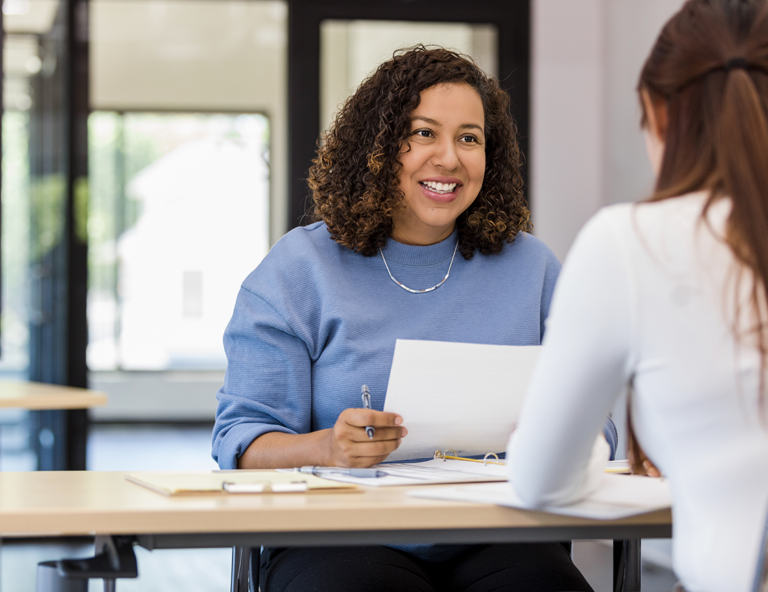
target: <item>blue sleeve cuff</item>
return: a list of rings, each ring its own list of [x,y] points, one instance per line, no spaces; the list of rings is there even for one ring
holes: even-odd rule
[[[616,427],[610,416],[608,417],[603,429],[603,433],[610,447],[610,460],[615,460],[618,446],[618,433]]]
[[[222,470],[228,470],[237,469],[237,461],[254,440],[265,433],[277,431],[292,434],[296,434],[289,429],[279,425],[247,423],[233,425],[224,435],[217,434],[214,441],[212,456]]]

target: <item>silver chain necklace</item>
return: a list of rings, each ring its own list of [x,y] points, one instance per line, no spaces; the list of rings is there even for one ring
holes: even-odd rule
[[[403,289],[413,294],[426,293],[435,290],[445,283],[449,277],[452,266],[458,247],[458,239],[454,250],[448,270],[445,276],[439,283],[432,287],[425,289],[418,290],[409,288],[394,278],[389,268],[381,248],[379,248],[380,253],[390,277],[394,283],[395,283]]]

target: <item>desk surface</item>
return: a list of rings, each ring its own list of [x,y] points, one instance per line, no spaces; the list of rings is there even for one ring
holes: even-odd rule
[[[86,389],[41,383],[17,381],[0,381],[0,408],[21,408],[31,410],[70,409],[82,409],[105,405],[108,397],[104,393]]]
[[[402,542],[480,542],[566,540],[574,538],[656,538],[671,536],[671,514],[667,510],[615,521],[596,521],[487,505],[420,499],[407,496],[408,487],[384,488],[363,488],[360,492],[292,494],[207,494],[167,497],[125,480],[123,472],[30,472],[26,473],[0,473],[0,536],[41,536],[108,534],[129,534],[150,536],[142,544],[150,547],[229,546],[235,544],[346,544]]]

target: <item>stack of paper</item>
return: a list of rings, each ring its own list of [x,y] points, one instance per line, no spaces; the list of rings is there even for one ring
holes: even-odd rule
[[[372,467],[384,472],[385,476],[374,478],[366,478],[354,477],[344,473],[340,468],[338,473],[331,472],[324,474],[325,478],[343,482],[375,487],[395,486],[493,482],[507,481],[508,478],[504,460],[494,460],[485,464],[482,460],[466,459],[443,459],[439,458],[427,461],[410,463],[383,463]],[[628,462],[624,460],[606,462],[605,473],[629,474]]]
[[[374,466],[387,475],[376,478],[364,478],[354,477],[340,473],[328,473],[325,478],[348,483],[376,487],[411,485],[424,485],[504,481],[508,480],[504,465],[476,463],[460,460],[447,460],[438,459],[416,463],[385,463]]]
[[[523,503],[517,496],[509,483],[494,483],[443,488],[428,488],[409,491],[408,495],[415,497],[467,502],[486,503],[524,509],[533,509],[557,514],[596,519],[612,520],[671,507],[672,501],[668,483],[662,479],[637,476],[603,474],[599,489],[583,500],[567,506],[549,506],[532,508]]]

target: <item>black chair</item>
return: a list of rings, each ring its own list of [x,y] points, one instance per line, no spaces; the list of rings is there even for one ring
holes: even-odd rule
[[[115,592],[117,579],[126,578],[136,578],[138,574],[137,563],[133,547],[136,542],[135,536],[97,536],[95,540],[95,557],[81,559],[66,559],[55,561],[38,562],[36,588],[37,592],[87,592],[89,579],[103,579],[105,592]]]
[[[234,546],[232,553],[232,563],[231,592],[259,592],[259,553],[253,552],[252,548],[248,546]]]

